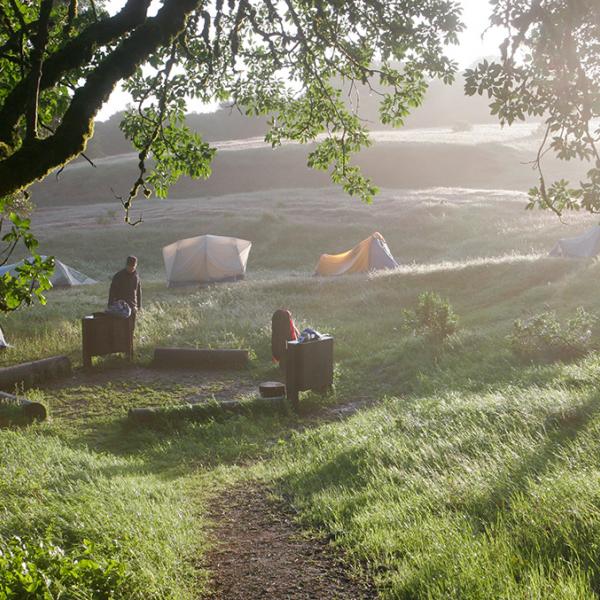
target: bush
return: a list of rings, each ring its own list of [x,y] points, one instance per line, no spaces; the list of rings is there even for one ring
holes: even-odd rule
[[[454,123],[453,122],[452,129],[451,127],[453,133],[467,132],[473,130],[473,126],[470,122],[466,121],[462,120],[464,121],[458,121]]]
[[[592,328],[597,318],[588,313],[580,306],[572,318],[562,325],[554,312],[548,311],[535,315],[526,320],[516,320],[513,325],[513,330],[509,336],[512,351],[521,359],[529,361],[552,361],[559,360],[566,361],[581,357],[592,350]]]
[[[458,319],[452,307],[447,300],[432,292],[426,292],[419,295],[417,306],[415,310],[415,327],[418,333],[422,334],[434,341],[442,342],[457,330]]]
[[[96,557],[92,543],[86,540],[80,550],[71,555],[49,540],[40,540],[36,542],[25,542],[16,536],[5,542],[0,538],[0,598],[8,600],[33,598],[98,598],[107,599],[128,597],[124,564],[111,559],[100,559]]]

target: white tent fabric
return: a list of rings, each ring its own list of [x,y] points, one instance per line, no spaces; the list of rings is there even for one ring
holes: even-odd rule
[[[6,340],[3,332],[1,328],[0,329],[0,350],[6,349],[6,348],[10,347]]]
[[[203,235],[196,237],[180,240],[163,248],[163,256],[167,280],[169,287],[180,285],[194,285],[235,279],[244,277],[247,263],[252,244],[249,240],[213,235]]]
[[[84,274],[63,263],[59,260],[55,258],[55,267],[54,272],[50,279],[53,287],[68,287],[98,283]],[[13,276],[17,274],[16,268],[23,265],[25,261],[33,261],[32,257],[13,264],[0,267],[0,276],[8,272]],[[48,257],[42,256],[43,261]]]
[[[583,234],[577,237],[561,239],[557,242],[548,255],[555,257],[568,257],[575,258],[596,257],[600,252],[600,226],[594,226]]]

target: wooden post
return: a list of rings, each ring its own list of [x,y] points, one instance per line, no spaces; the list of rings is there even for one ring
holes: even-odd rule
[[[96,313],[82,318],[82,358],[84,367],[89,369],[92,365],[92,357],[116,353],[123,353],[129,361],[133,361],[133,335],[135,324],[135,317],[125,319],[100,313]]]
[[[291,341],[287,343],[286,358],[286,382],[288,397],[294,408],[299,409],[299,392],[310,390],[325,390],[333,384],[333,337],[323,335],[320,339],[304,342]]]

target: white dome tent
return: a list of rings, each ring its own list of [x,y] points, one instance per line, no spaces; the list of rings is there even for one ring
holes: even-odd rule
[[[246,240],[236,238],[213,235],[204,235],[180,240],[164,247],[163,252],[168,287],[188,285],[197,285],[222,281],[228,281],[240,279],[245,276],[247,262],[252,243]]]
[[[589,258],[597,256],[600,252],[600,226],[593,226],[581,235],[573,238],[565,238],[558,240],[548,255],[554,257],[579,258]]]
[[[76,270],[55,258],[55,266],[53,275],[50,278],[53,287],[68,287],[93,284],[98,283],[86,275]],[[27,261],[32,262],[34,258],[30,258],[21,260],[17,263],[0,267],[0,277],[8,272],[14,276],[18,275],[16,269]],[[48,256],[41,256],[42,260],[46,260]]]

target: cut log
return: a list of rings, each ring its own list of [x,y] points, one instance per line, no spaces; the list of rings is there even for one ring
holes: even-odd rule
[[[156,348],[154,352],[154,357],[152,365],[156,368],[180,368],[203,369],[238,369],[246,367],[248,363],[248,351],[236,349],[198,349],[176,348]]]
[[[28,388],[38,383],[51,379],[67,375],[71,373],[71,363],[68,357],[64,356],[57,356],[36,361],[24,363],[8,367],[0,368],[0,390],[12,392],[17,387]]]
[[[232,400],[217,402],[205,402],[194,404],[185,404],[175,407],[149,407],[131,408],[128,412],[128,418],[130,422],[139,425],[157,425],[163,423],[174,423],[181,420],[200,421],[212,418],[224,417],[234,414],[251,414],[263,411],[282,410],[287,410],[287,402],[285,396],[275,398],[256,398],[250,401],[243,401]]]
[[[8,424],[13,422],[17,424],[22,422],[31,423],[35,421],[44,421],[47,417],[47,411],[45,406],[41,403],[29,401],[28,399],[20,397],[4,392],[0,392],[0,413],[2,412],[2,408],[6,409],[13,414],[6,419]]]
[[[278,382],[269,381],[259,384],[259,391],[262,398],[271,398],[282,397],[286,395],[286,388],[284,383]]]

